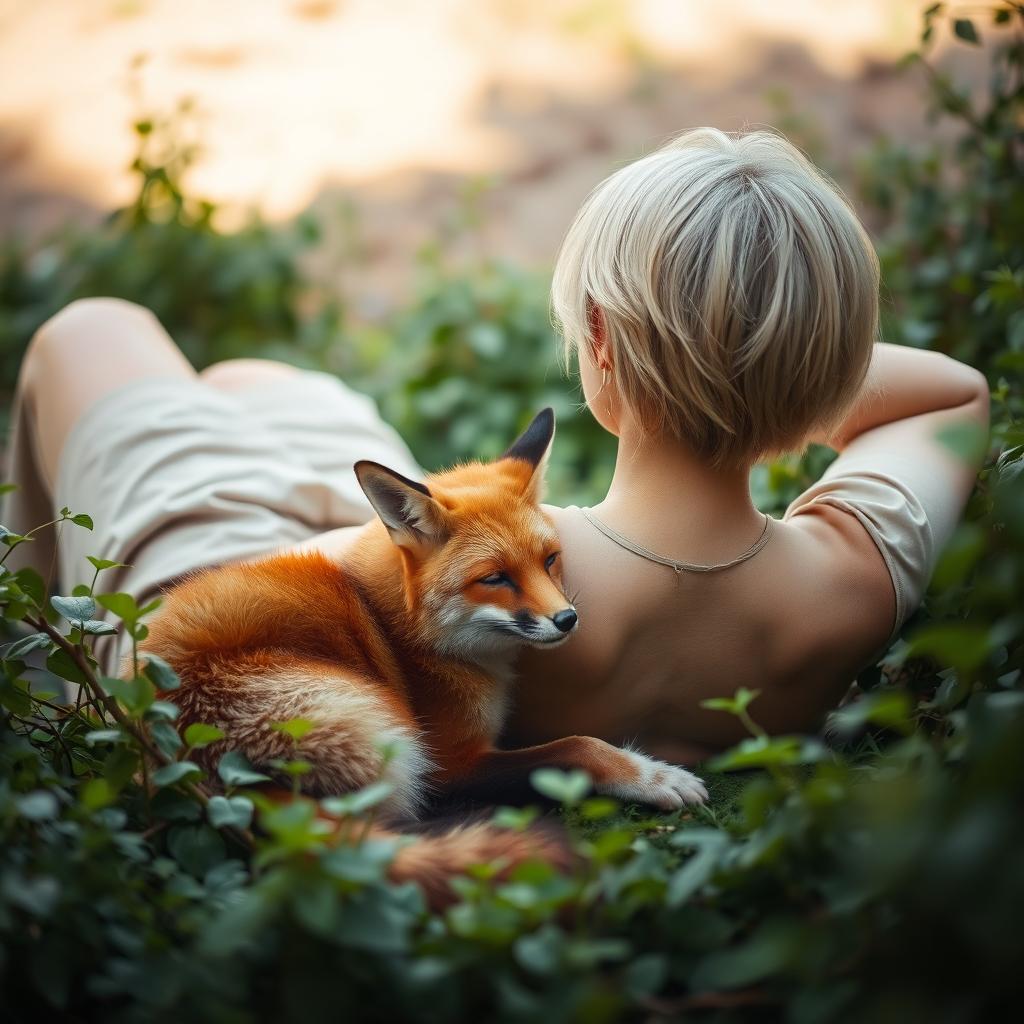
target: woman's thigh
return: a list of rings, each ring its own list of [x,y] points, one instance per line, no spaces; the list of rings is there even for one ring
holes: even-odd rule
[[[36,454],[46,479],[53,485],[65,442],[83,415],[93,406],[126,385],[146,379],[161,378],[194,379],[195,371],[153,314],[142,306],[114,298],[92,298],[74,301],[41,326],[27,349],[18,388],[31,420]]]

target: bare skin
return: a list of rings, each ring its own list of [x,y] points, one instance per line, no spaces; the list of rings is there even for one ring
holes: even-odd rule
[[[578,636],[557,651],[527,651],[521,662],[521,677],[510,739],[523,747],[582,732],[616,743],[635,739],[652,755],[674,762],[691,762],[738,739],[738,729],[728,717],[698,709],[700,699],[732,694],[739,685],[762,690],[754,714],[769,731],[812,730],[843,693],[855,673],[884,647],[893,623],[895,603],[891,579],[876,546],[855,518],[827,505],[771,526],[771,541],[752,559],[719,574],[681,575],[620,548],[597,531],[577,510],[547,506],[562,541],[564,578],[581,616]],[[596,419],[620,439],[612,487],[595,511],[609,526],[651,550],[679,560],[710,564],[731,559],[757,540],[764,523],[748,496],[748,465],[724,472],[704,465],[677,442],[645,435],[616,395],[612,362],[598,324],[592,349],[580,359],[584,394]],[[94,299],[73,304],[42,327],[25,357],[21,387],[36,427],[36,446],[46,478],[53,481],[65,439],[88,408],[124,385],[147,378],[194,378],[196,374],[155,318],[139,307],[116,300]],[[960,421],[988,426],[988,390],[981,373],[938,354],[879,345],[860,398],[832,438],[814,439],[863,456],[894,450],[909,452],[953,508],[961,509],[973,485],[977,467],[958,461],[934,439],[940,428]],[[198,379],[223,391],[262,389],[294,368],[261,360],[236,360],[206,369]],[[337,558],[361,526],[324,533],[303,544]]]

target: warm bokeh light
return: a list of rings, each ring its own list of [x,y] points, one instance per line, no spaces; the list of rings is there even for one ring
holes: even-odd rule
[[[404,263],[419,244],[443,227],[467,177],[488,176],[486,229],[494,246],[510,258],[547,261],[580,197],[611,167],[688,124],[711,123],[726,128],[798,118],[822,133],[839,157],[881,129],[911,130],[920,117],[919,103],[891,71],[895,59],[913,44],[918,30],[918,4],[881,0],[792,0],[771,6],[757,0],[347,0],[44,0],[31,4],[0,1],[0,214],[6,227],[30,232],[116,205],[130,197],[131,120],[141,113],[169,110],[182,97],[194,98],[203,155],[189,176],[190,189],[229,206],[225,224],[254,204],[272,219],[285,219],[317,202],[329,213],[339,197],[355,206],[369,242],[368,270]]]

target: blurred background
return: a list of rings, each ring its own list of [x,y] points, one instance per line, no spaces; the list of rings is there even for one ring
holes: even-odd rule
[[[38,0],[0,0],[0,390],[9,397],[24,343],[45,316],[76,295],[115,293],[151,306],[197,365],[236,355],[267,355],[336,372],[373,392],[429,468],[465,455],[494,455],[538,404],[554,403],[564,426],[553,478],[557,496],[582,499],[598,492],[610,467],[610,445],[577,409],[574,388],[563,379],[545,305],[550,269],[561,235],[587,192],[608,173],[686,127],[708,124],[731,130],[770,125],[786,133],[848,189],[883,249],[907,202],[927,201],[937,151],[956,142],[957,116],[937,122],[931,114],[985,88],[995,44],[987,26],[1007,36],[1013,28],[986,13],[984,34],[943,5],[895,0],[536,0]],[[931,345],[946,328],[891,275],[889,339]],[[928,64],[905,59],[924,42]],[[932,286],[953,272],[931,264]],[[929,209],[946,217],[943,196],[935,194]]]
[[[569,219],[587,191],[618,164],[650,150],[668,135],[692,125],[805,127],[810,140],[843,166],[881,133],[921,137],[923,100],[894,64],[917,41],[918,5],[898,0],[794,0],[772,6],[753,0],[318,0],[48,0],[35,4],[6,0],[0,18],[2,213],[5,228],[33,232],[74,219],[84,223],[131,199],[135,185],[128,169],[134,153],[131,121],[191,98],[191,139],[203,149],[183,180],[189,191],[218,203],[217,227],[236,228],[250,208],[278,224],[311,209],[336,232],[339,206],[358,219],[365,242],[354,299],[371,313],[399,301],[413,257],[422,245],[446,237],[473,195],[490,250],[509,260],[548,264]]]

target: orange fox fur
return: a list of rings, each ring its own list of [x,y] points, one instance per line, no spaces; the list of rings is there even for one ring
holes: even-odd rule
[[[319,553],[286,554],[199,572],[171,590],[144,646],[176,669],[183,685],[166,696],[180,706],[180,727],[196,722],[217,724],[227,739],[196,754],[211,769],[225,748],[241,749],[256,766],[299,755],[313,766],[301,783],[313,795],[341,794],[385,777],[395,787],[386,810],[399,817],[415,816],[429,790],[466,790],[498,801],[508,787],[519,788],[538,765],[585,769],[598,791],[667,808],[705,797],[700,781],[685,771],[593,738],[574,736],[524,750],[499,750],[494,746],[504,721],[515,654],[522,644],[553,645],[565,641],[575,627],[576,613],[562,589],[557,533],[539,506],[544,464],[554,431],[554,416],[546,409],[498,462],[464,465],[416,483],[373,463],[358,463],[355,472],[377,515],[339,563]],[[469,825],[446,836],[422,839],[399,852],[393,875],[414,878],[436,897],[443,891],[446,876],[480,860],[559,854],[538,838]],[[270,724],[295,717],[316,723],[297,746]]]

